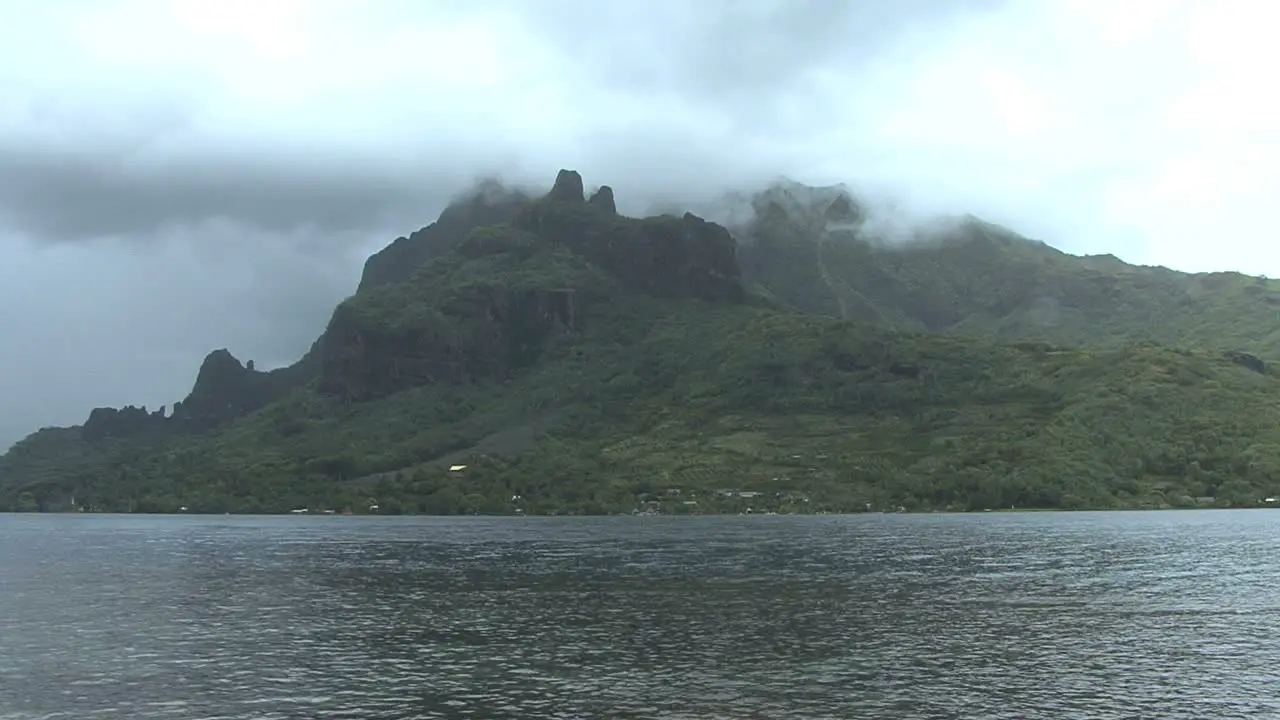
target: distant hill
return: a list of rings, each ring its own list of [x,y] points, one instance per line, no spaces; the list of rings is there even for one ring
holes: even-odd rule
[[[1266,361],[1275,355],[1280,291],[1271,281],[1230,274],[1192,275],[1131,266],[1111,257],[1075,257],[970,217],[949,220],[905,238],[888,238],[848,190],[779,183],[758,193],[738,195],[722,226],[693,214],[621,217],[607,185],[587,199],[578,174],[562,170],[549,193],[534,198],[488,183],[448,207],[438,221],[370,257],[357,292],[337,307],[323,335],[296,365],[266,374],[219,349],[204,360],[191,394],[172,410],[96,408],[81,427],[41,429],[0,458],[0,509],[258,513],[296,509],[440,513],[838,511],[888,509],[1108,508],[1262,504],[1280,492],[1280,388]]]

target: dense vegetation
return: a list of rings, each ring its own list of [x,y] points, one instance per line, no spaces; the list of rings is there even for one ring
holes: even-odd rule
[[[1069,255],[972,220],[955,223],[925,242],[889,249],[860,232],[859,208],[844,194],[787,206],[763,194],[752,224],[733,229],[744,245],[737,250],[725,229],[692,216],[631,219],[617,215],[607,188],[585,201],[577,174],[562,173],[549,196],[535,200],[487,191],[438,225],[394,243],[393,259],[371,260],[359,292],[340,305],[313,351],[289,372],[259,373],[221,351],[206,364],[185,407],[227,408],[218,398],[238,398],[232,419],[205,414],[203,424],[138,412],[97,411],[94,424],[35,432],[0,459],[0,509],[33,510],[252,512],[299,509],[403,513],[692,512],[1165,507],[1262,504],[1280,490],[1280,386],[1261,359],[1274,351],[1276,320],[1270,281],[1229,275],[1194,276]]]

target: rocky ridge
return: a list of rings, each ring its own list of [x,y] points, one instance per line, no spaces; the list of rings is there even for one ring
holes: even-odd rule
[[[725,228],[691,214],[634,219],[618,215],[612,188],[603,184],[587,199],[579,173],[561,169],[549,191],[538,199],[506,188],[495,181],[485,181],[450,204],[433,224],[395,241],[368,259],[356,294],[336,308],[326,329],[303,361],[287,368],[264,373],[240,362],[225,348],[210,353],[201,364],[192,392],[169,413],[133,407],[94,409],[81,430],[88,441],[167,432],[196,432],[213,428],[259,409],[314,380],[322,391],[350,399],[368,399],[418,384],[438,382],[460,383],[509,374],[534,362],[550,338],[575,332],[583,315],[581,303],[600,299],[601,289],[614,284],[626,290],[666,297],[696,297],[715,302],[739,302],[745,297],[734,240]],[[516,286],[495,282],[469,282],[444,290],[449,278],[417,276],[424,267],[451,257],[470,262],[501,257],[534,267],[558,249],[587,262],[576,275],[551,274],[539,281]],[[591,265],[613,279],[604,282],[591,269]]]

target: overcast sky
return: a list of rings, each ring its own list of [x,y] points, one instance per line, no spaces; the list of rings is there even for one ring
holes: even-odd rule
[[[657,194],[743,186],[776,174],[902,194],[920,209],[978,214],[1073,252],[1113,252],[1126,260],[1190,270],[1232,269],[1280,276],[1280,244],[1273,242],[1270,211],[1280,193],[1280,103],[1274,98],[1276,8],[1264,0],[1076,0],[435,0],[61,0],[6,5],[0,25],[0,448],[42,425],[79,423],[95,405],[168,404],[186,394],[202,356],[220,346],[265,368],[295,360],[320,332],[334,304],[353,290],[366,254],[434,219],[445,199],[476,177],[493,173],[548,184],[560,166],[582,170],[587,184],[611,183],[625,209]]]

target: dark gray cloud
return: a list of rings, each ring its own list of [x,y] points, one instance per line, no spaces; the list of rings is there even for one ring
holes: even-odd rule
[[[1258,94],[1274,45],[1241,8],[1190,2],[1110,4],[1095,0],[896,0],[663,0],[601,3],[588,0],[447,0],[440,2],[333,0],[95,0],[7,9],[0,34],[0,415],[0,446],[41,424],[79,422],[93,405],[171,402],[184,394],[204,353],[221,346],[265,366],[289,362],[306,350],[337,301],[353,290],[365,255],[434,219],[448,197],[480,177],[497,175],[521,185],[546,186],[560,167],[578,168],[589,184],[612,184],[622,209],[637,212],[656,201],[750,186],[781,174],[818,185],[842,181],[916,211],[974,212],[1064,247],[1192,268],[1231,267],[1280,273],[1280,257],[1261,253],[1253,239],[1280,181],[1280,111]]]
[[[146,239],[165,228],[225,220],[268,232],[290,232],[309,227],[325,233],[343,233],[406,221],[406,211],[425,198],[430,203],[452,187],[444,182],[441,187],[423,187],[420,179],[387,172],[343,172],[339,165],[309,169],[290,164],[288,158],[198,158],[149,166],[135,166],[121,153],[52,153],[30,148],[0,148],[0,204],[6,224],[11,230],[39,240],[55,242],[109,238]]]
[[[5,301],[0,304],[0,391],[0,436],[12,441],[42,425],[80,423],[93,406],[147,403],[151,408],[180,399],[190,387],[201,358],[211,349],[224,346],[266,368],[293,362],[323,328],[334,302],[350,292],[359,271],[359,264],[372,238],[350,237],[351,253],[309,254],[295,251],[289,239],[217,222],[171,234],[156,234],[146,246],[125,242],[28,246],[20,253],[11,252],[19,240],[0,237],[0,283]]]

